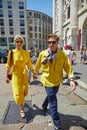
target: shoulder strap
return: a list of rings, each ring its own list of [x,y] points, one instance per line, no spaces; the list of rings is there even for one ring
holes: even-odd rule
[[[10,50],[10,64],[12,67],[13,63],[13,52],[14,51]]]

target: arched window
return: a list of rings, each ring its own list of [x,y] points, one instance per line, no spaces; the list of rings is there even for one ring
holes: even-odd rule
[[[70,5],[67,12],[67,19],[71,18],[70,17]]]

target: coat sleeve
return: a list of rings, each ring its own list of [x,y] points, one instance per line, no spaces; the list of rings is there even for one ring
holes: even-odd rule
[[[6,65],[6,70],[10,70],[11,66],[10,61],[10,55],[11,51],[9,51],[8,56],[7,62]]]
[[[33,72],[35,71],[35,69],[33,65],[29,55],[27,51],[26,56],[26,60],[27,62],[26,63],[29,70]]]
[[[38,73],[40,68],[41,68],[41,64],[42,52],[41,52],[38,57],[36,62],[35,69],[36,73]]]

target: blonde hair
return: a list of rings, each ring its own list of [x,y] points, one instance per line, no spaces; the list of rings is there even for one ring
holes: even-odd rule
[[[21,35],[15,35],[14,40],[14,42],[15,44],[17,39],[21,39],[22,41],[22,45],[24,45],[25,44],[24,39]]]

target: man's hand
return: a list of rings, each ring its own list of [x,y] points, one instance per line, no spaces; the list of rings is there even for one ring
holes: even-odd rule
[[[70,85],[73,92],[76,88],[76,85],[74,80],[70,80]]]
[[[33,74],[33,79],[35,79],[33,80],[38,79],[38,75],[37,74]]]

